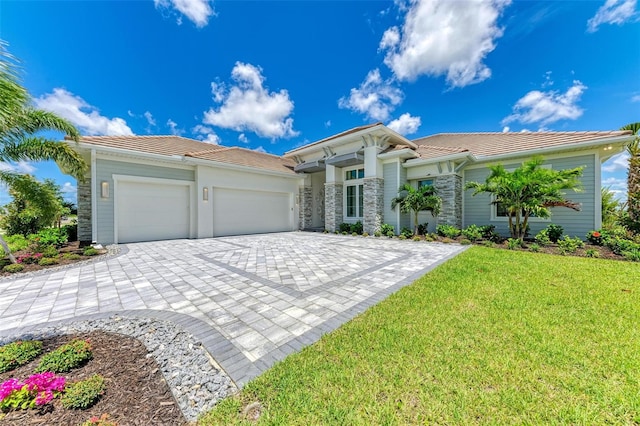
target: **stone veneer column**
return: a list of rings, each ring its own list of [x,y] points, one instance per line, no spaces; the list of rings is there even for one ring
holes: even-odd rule
[[[384,179],[380,178],[364,178],[364,192],[363,196],[364,200],[364,219],[363,227],[365,232],[371,235],[378,231],[382,223],[384,198]]]
[[[437,219],[437,224],[444,224],[451,225],[462,228],[462,178],[458,175],[453,174],[439,177],[435,179],[434,185],[438,191],[438,195],[442,198],[442,209],[440,214]]]
[[[78,182],[77,187],[77,203],[78,213],[77,217],[78,225],[78,240],[83,243],[89,243],[93,242],[92,229],[92,208],[91,195],[92,183],[90,177],[86,177],[84,183]]]
[[[312,187],[308,186],[299,187],[299,229],[302,230],[310,228],[312,224],[313,194]]]
[[[343,183],[325,183],[325,229],[331,232],[338,230],[340,225],[343,221]]]

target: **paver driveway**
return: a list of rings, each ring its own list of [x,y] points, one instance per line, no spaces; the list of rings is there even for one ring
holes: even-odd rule
[[[183,326],[199,340],[237,384],[241,385],[286,356],[319,339],[321,335],[334,329],[403,286],[408,284],[438,264],[462,251],[463,246],[298,232],[192,240],[181,240],[128,244],[119,256],[95,263],[33,276],[0,280],[0,336],[75,319],[103,317],[116,313],[169,320]]]

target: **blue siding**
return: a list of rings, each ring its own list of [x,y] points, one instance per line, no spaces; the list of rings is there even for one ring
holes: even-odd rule
[[[595,228],[596,222],[596,197],[600,197],[600,189],[596,187],[596,173],[599,173],[599,167],[596,172],[594,154],[560,158],[544,161],[549,164],[556,170],[571,169],[576,167],[585,166],[581,180],[583,188],[582,192],[569,191],[566,198],[582,204],[582,210],[578,212],[571,209],[559,207],[551,209],[552,213],[550,220],[541,221],[534,219],[530,223],[531,237],[551,223],[561,225],[564,229],[565,234],[584,238],[587,232]],[[472,190],[468,190],[463,193],[464,213],[463,227],[472,224],[482,225],[493,224],[501,235],[505,236],[509,235],[507,219],[499,220],[491,220],[491,197],[487,194],[480,194],[472,197]],[[475,181],[483,183],[490,171],[486,168],[479,168],[464,171],[464,182]],[[504,163],[506,169],[518,168],[522,162]]]
[[[97,236],[94,236],[100,244],[110,244],[114,242],[114,189],[113,175],[124,175],[144,177],[194,181],[194,171],[192,170],[174,168],[108,160],[98,159],[96,162],[96,182],[94,182],[94,190],[97,195]],[[109,182],[110,193],[109,198],[104,199],[100,197],[101,191],[100,185],[104,181]]]

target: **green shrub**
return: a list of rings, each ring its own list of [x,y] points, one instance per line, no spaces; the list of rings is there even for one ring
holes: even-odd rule
[[[361,221],[357,221],[356,223],[350,225],[350,229],[349,229],[351,232],[356,234],[359,235],[363,233],[363,225]]]
[[[412,240],[415,241],[420,241],[423,239],[419,236],[417,235],[413,237]]]
[[[536,244],[537,243],[533,243],[529,245],[529,250],[533,252],[539,252],[540,250],[540,245]]]
[[[403,235],[405,239],[411,238],[413,235],[413,231],[410,229],[406,227],[403,227],[401,230],[400,235]]]
[[[370,235],[366,232],[363,232],[362,235],[363,237],[367,237]]]
[[[461,231],[462,235],[467,239],[471,241],[476,241],[482,238],[483,237],[483,233],[481,228],[476,225],[472,224],[466,228]]]
[[[68,237],[65,229],[61,228],[45,228],[40,231],[36,234],[29,235],[29,239],[41,250],[49,246],[61,247],[68,242]]]
[[[12,370],[29,362],[39,355],[42,351],[42,341],[16,341],[0,347],[0,373]]]
[[[472,243],[471,240],[470,240],[466,238],[462,238],[464,239],[460,240],[460,244],[465,245],[470,245]]]
[[[636,262],[640,262],[640,249],[633,249],[635,250],[631,250],[623,252],[622,254],[626,260]]]
[[[572,238],[566,235],[557,241],[560,253],[564,255],[569,253],[570,254],[576,252],[578,248],[584,248],[584,242],[579,238]]]
[[[486,240],[482,242],[482,244],[483,246],[491,248],[495,247],[496,243],[494,241],[488,240]]]
[[[603,235],[601,232],[593,230],[588,233],[586,237],[587,241],[592,244],[595,245],[601,246],[603,243]]]
[[[640,250],[640,244],[636,243],[633,241],[621,237],[615,236],[617,237],[607,238],[605,241],[606,246],[617,255],[623,255],[624,252]]]
[[[433,237],[430,235],[426,234],[424,237],[424,241],[429,242],[430,242],[434,241]]]
[[[395,235],[394,231],[388,231],[385,235],[389,238],[393,238]]]
[[[79,254],[75,253],[64,253],[62,256],[63,259],[68,260],[77,260],[81,259],[81,256]]]
[[[43,257],[48,258],[55,258],[57,257],[59,253],[57,249],[53,245],[49,245],[51,246],[44,247],[42,251],[42,253]]]
[[[47,266],[54,265],[59,263],[59,260],[55,258],[43,257],[43,258],[39,260],[38,264],[41,266]]]
[[[428,223],[425,222],[424,224],[419,224],[418,227],[418,234],[421,235],[426,235],[428,232]]]
[[[562,237],[563,233],[563,227],[559,225],[551,224],[545,229],[547,229],[547,233],[551,242],[556,243],[557,243],[560,238]]]
[[[403,234],[401,234],[397,237],[401,240],[405,240],[408,238]]]
[[[48,371],[58,373],[68,372],[72,369],[80,366],[92,358],[91,345],[87,340],[76,339],[64,345],[53,351],[44,355],[35,371],[38,372]]]
[[[356,232],[352,232],[352,234],[351,235],[355,237],[356,236],[358,236],[358,233]]]
[[[393,226],[385,223],[381,225],[379,231],[380,231],[382,235],[388,235],[389,231],[390,232],[394,235],[395,235],[395,230]]]
[[[65,225],[62,227],[64,230],[67,236],[67,240],[70,241],[77,241],[78,239],[78,232],[77,223],[72,223],[74,224],[69,224]]]
[[[100,375],[96,374],[89,378],[75,383],[70,384],[65,387],[65,391],[62,397],[61,402],[64,407],[68,409],[86,409],[95,404],[104,393],[104,378]]]
[[[585,253],[586,256],[592,258],[596,258],[600,257],[600,252],[594,249],[587,249]]]
[[[3,271],[6,272],[11,273],[15,273],[20,272],[24,270],[24,265],[16,263],[17,264],[10,264],[3,267]]]
[[[482,234],[482,238],[493,242],[496,243],[501,242],[502,238],[495,230],[495,225],[484,225],[479,227]]]
[[[509,238],[507,241],[507,249],[512,250],[514,250],[518,248],[522,248],[523,244],[523,242],[521,239],[513,238]]]
[[[454,226],[450,225],[439,225],[436,227],[436,231],[439,236],[445,237],[453,239],[457,237],[461,234],[460,230]]]
[[[10,249],[12,253],[18,251],[27,249],[30,243],[25,236],[19,234],[14,235],[9,235],[4,237],[4,238]]]
[[[381,231],[375,231],[374,234],[375,237],[381,237],[382,235]]]
[[[348,235],[348,232],[346,231],[344,231],[340,234],[344,235]]]
[[[339,231],[342,233],[346,232],[350,232],[351,226],[349,223],[341,223],[339,226]]]
[[[442,240],[443,243],[451,243],[455,242],[455,240],[451,238],[447,237],[443,237]]]
[[[26,236],[35,233],[44,226],[38,214],[32,209],[26,209],[22,210],[13,208],[9,208],[4,211],[1,221],[0,219],[0,225],[5,231],[7,235],[21,235]]]
[[[94,256],[99,254],[98,250],[92,247],[88,247],[90,248],[86,248],[83,253],[84,256]],[[344,232],[343,231],[343,235],[345,235],[348,233]]]
[[[535,240],[540,246],[547,246],[551,244],[551,240],[549,236],[548,231],[547,229],[543,229],[536,235]]]

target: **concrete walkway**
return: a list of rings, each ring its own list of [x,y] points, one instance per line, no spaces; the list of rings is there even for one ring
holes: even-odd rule
[[[298,351],[419,277],[438,264],[464,250],[463,246],[430,243],[297,232],[195,240],[180,240],[127,244],[119,256],[91,264],[28,276],[0,279],[0,336],[13,335],[38,328],[81,319],[101,318],[116,313],[126,316],[151,317],[175,322],[193,334],[237,384],[241,386],[289,354]]]

